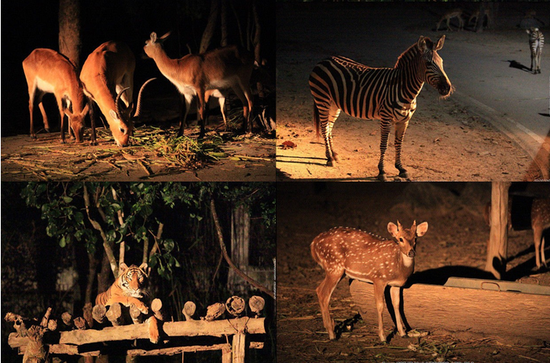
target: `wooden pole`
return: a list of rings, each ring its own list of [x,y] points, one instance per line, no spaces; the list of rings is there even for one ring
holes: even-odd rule
[[[493,274],[497,279],[501,279],[506,271],[508,219],[508,190],[511,182],[492,182],[491,209],[490,220],[491,218],[490,236],[487,248],[487,259],[485,269]]]
[[[245,346],[246,335],[242,332],[240,331],[233,336],[232,353],[233,353],[232,358],[232,363],[244,363],[245,361],[245,352],[246,344]]]

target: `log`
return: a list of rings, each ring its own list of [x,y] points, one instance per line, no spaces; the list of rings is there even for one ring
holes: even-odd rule
[[[50,307],[49,306],[45,314],[42,319],[41,323],[40,324],[41,327],[46,328],[48,325],[48,321],[52,311],[52,308]]]
[[[129,311],[130,317],[131,317],[134,324],[139,324],[143,322],[143,318],[140,310],[133,304],[130,305]]]
[[[237,317],[241,315],[245,309],[246,305],[246,304],[243,298],[236,296],[231,296],[226,302],[226,308],[229,314],[235,317]]]
[[[260,296],[252,296],[249,300],[249,306],[251,310],[251,311],[255,313],[255,317],[257,318],[262,310],[264,309],[265,305],[265,299],[264,299]]]
[[[58,326],[57,320],[53,319],[50,319],[47,326],[48,330],[52,331],[56,331]]]
[[[402,316],[411,328],[432,331],[440,329],[451,331],[465,331],[493,336],[517,339],[521,338],[527,340],[543,340],[550,336],[550,315],[541,313],[541,307],[550,306],[550,296],[539,295],[502,291],[493,291],[420,284],[414,284],[409,288],[403,289],[402,309]],[[377,323],[377,316],[372,284],[353,280],[349,287],[354,301],[366,324],[375,327]],[[395,327],[386,307],[384,313],[384,329]],[[386,306],[390,302],[386,298]]]
[[[244,331],[251,334],[265,334],[265,318],[251,319],[246,317],[236,319],[212,321],[196,320],[181,322],[165,322],[163,325],[163,330],[167,337],[190,336],[213,336],[220,337],[226,335],[232,335],[239,331]],[[95,343],[109,341],[115,341],[141,339],[149,339],[148,325],[146,324],[112,327],[108,327],[101,330],[89,330],[83,331],[77,330],[61,332],[59,344],[71,344],[78,345]]]
[[[107,310],[105,306],[103,305],[95,305],[93,308],[92,313],[93,319],[97,322],[101,324],[103,324],[105,321],[106,314]]]
[[[106,314],[106,316],[113,326],[118,326],[122,324],[123,323],[122,314],[122,308],[120,304],[119,303],[115,303],[109,307],[109,309]]]
[[[232,349],[232,363],[244,363],[245,361],[246,346],[245,343],[246,339],[246,335],[242,332],[240,330],[238,333],[233,336]]]
[[[162,312],[162,305],[163,307],[162,301],[161,299],[155,298],[151,303],[151,310],[153,311],[155,318],[160,321],[164,321],[163,315]]]
[[[72,316],[70,313],[66,312],[65,311],[62,315],[62,320],[66,327],[71,328],[73,327],[73,321]]]
[[[187,301],[184,305],[182,312],[184,314],[186,321],[195,320],[191,317],[195,314],[196,310],[196,305],[195,303],[191,301]]]
[[[82,317],[78,317],[74,319],[74,324],[76,328],[80,330],[84,330],[87,329],[87,325],[86,320]]]

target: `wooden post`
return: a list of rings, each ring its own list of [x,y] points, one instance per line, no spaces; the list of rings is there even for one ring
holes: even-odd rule
[[[233,363],[244,363],[245,361],[245,350],[246,344],[245,346],[246,335],[241,331],[240,331],[234,335],[233,338],[232,353],[233,351],[232,362]]]
[[[487,248],[487,255],[486,270],[492,273],[497,279],[501,279],[506,271],[507,245],[508,219],[508,190],[511,182],[492,182],[491,209],[491,213],[490,217],[491,223],[490,236]]]
[[[231,346],[227,346],[222,349],[222,363],[231,363],[232,357],[232,353]]]

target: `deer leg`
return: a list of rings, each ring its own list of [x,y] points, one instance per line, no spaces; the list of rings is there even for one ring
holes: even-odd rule
[[[390,122],[382,120],[381,124],[381,128],[380,151],[380,158],[378,166],[379,174],[377,178],[381,181],[386,181],[385,173],[384,168],[384,158],[388,143],[388,138],[390,130]]]
[[[218,99],[219,105],[223,120],[224,124],[224,128],[226,132],[228,130],[228,126],[227,119],[225,112],[225,103],[226,99],[225,97],[221,97],[219,98]]]
[[[233,87],[233,90],[243,104],[243,118],[244,116],[243,131],[246,132],[252,132],[252,124],[250,120],[250,114],[252,111],[253,104],[251,94],[250,88],[246,85],[239,83],[239,87]]]
[[[178,136],[183,136],[184,134],[184,128],[186,125],[186,119],[190,109],[193,99],[193,95],[183,94],[182,106],[185,106],[185,111],[182,111],[182,118],[180,122],[180,128],[179,126]]]
[[[402,143],[406,130],[408,126],[408,121],[396,124],[395,145],[396,157],[395,162],[395,166],[399,171],[399,177],[407,179],[409,178],[407,171],[402,165],[401,160],[401,151]]]
[[[404,326],[400,312],[400,297],[401,289],[400,287],[392,286],[390,289],[391,298],[393,307],[394,309],[395,317],[395,321],[397,329],[401,337],[407,336],[406,335],[406,333],[404,329]]]
[[[541,243],[541,263],[546,267],[548,267],[546,262],[545,251],[545,239],[543,235]]]
[[[204,138],[205,134],[206,112],[206,106],[204,100],[204,92],[200,91],[202,92],[198,92],[197,97],[197,110],[201,128],[200,130],[199,139]]]
[[[384,292],[386,285],[380,282],[381,283],[374,282],[374,293],[375,301],[377,309],[378,317],[378,334],[380,338],[381,342],[386,342],[386,338],[384,333],[383,322],[383,314],[385,302]]]
[[[65,115],[64,110],[63,99],[61,98],[57,100],[59,112],[60,114],[60,119],[61,143],[65,143]],[[71,123],[69,122],[71,121],[67,120],[67,124]],[[70,135],[70,130],[69,133]]]
[[[90,99],[88,100],[89,104],[89,115],[90,119],[91,135],[91,145],[97,145],[96,133],[95,126],[95,119],[96,115],[94,111],[94,101]]]
[[[533,229],[534,239],[535,253],[535,257],[537,269],[541,269],[541,248],[542,240],[543,228],[539,227],[540,226],[535,226]]]
[[[331,296],[335,288],[342,277],[343,271],[341,273],[333,274],[327,272],[325,278],[317,288],[316,290],[318,297],[324,326],[329,334],[329,339],[332,340],[336,338],[334,330],[334,321],[331,317],[329,309],[331,309],[329,305]]]

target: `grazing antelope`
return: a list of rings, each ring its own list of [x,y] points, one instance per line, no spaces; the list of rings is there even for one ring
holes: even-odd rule
[[[388,231],[392,236],[394,240],[387,240],[356,229],[339,227],[320,234],[311,242],[311,253],[313,258],[326,272],[325,278],[316,289],[320,305],[324,325],[328,332],[331,340],[336,338],[334,331],[334,320],[330,317],[329,304],[332,293],[344,274],[351,278],[374,284],[374,294],[378,315],[378,334],[382,342],[387,341],[384,332],[382,315],[385,303],[384,293],[386,286],[390,285],[391,299],[395,313],[396,327],[402,337],[406,335],[400,312],[400,290],[414,270],[414,263],[416,240],[427,232],[428,222],[417,225],[415,221],[410,229],[404,229],[398,221],[396,226],[391,221],[387,227]]]
[[[453,88],[443,68],[443,62],[437,51],[443,47],[445,37],[443,34],[436,43],[425,37],[420,37],[418,41],[400,55],[394,68],[372,68],[344,57],[337,56],[324,60],[317,64],[310,74],[309,85],[314,101],[314,121],[318,135],[321,128],[325,143],[327,166],[333,166],[333,162],[338,160],[332,144],[332,129],[341,111],[353,117],[364,119],[381,119],[380,155],[378,180],[385,181],[384,158],[387,147],[390,128],[395,124],[395,147],[396,153],[395,166],[399,171],[399,177],[408,178],[407,170],[401,165],[401,146],[408,124],[416,109],[416,99],[425,82],[436,88],[441,96],[446,97],[450,95]]]
[[[178,59],[169,59],[161,43],[169,36],[169,32],[159,38],[154,31],[145,43],[144,50],[148,57],[152,58],[163,75],[176,86],[179,92],[184,96],[186,108],[181,121],[178,135],[182,136],[187,115],[194,97],[197,96],[198,106],[198,117],[201,125],[200,138],[205,135],[205,106],[210,96],[219,97],[223,117],[227,127],[223,106],[229,90],[233,90],[243,104],[243,114],[245,121],[243,129],[252,130],[249,120],[252,107],[252,100],[249,82],[254,65],[254,59],[250,53],[235,46],[230,46],[210,51],[200,54],[190,54]]]
[[[37,48],[22,62],[24,72],[28,86],[29,98],[30,128],[30,136],[35,139],[33,110],[35,101],[38,101],[38,105],[42,115],[45,129],[49,132],[49,122],[42,102],[43,96],[47,93],[53,93],[57,101],[61,122],[61,142],[65,142],[64,114],[68,117],[69,132],[74,135],[76,142],[81,142],[83,137],[84,119],[89,107],[84,96],[81,83],[77,75],[75,67],[71,61],[58,52],[50,49]]]
[[[544,35],[538,28],[532,27],[526,30],[527,34],[529,34],[529,45],[531,53],[531,71],[535,74],[541,74],[540,66],[542,51],[544,44]]]
[[[446,19],[446,25],[448,30],[452,32],[452,29],[450,25],[450,20],[455,17],[458,18],[459,24],[459,31],[463,29],[464,25],[464,20],[462,19],[462,15],[463,11],[459,8],[455,8],[448,11],[444,13],[438,22],[436,27],[436,31],[438,31],[442,22]]]
[[[108,41],[102,44],[90,54],[83,65],[80,77],[83,84],[85,94],[96,103],[105,117],[108,123],[116,144],[120,146],[127,146],[133,129],[133,120],[139,116],[141,107],[141,95],[144,88],[152,79],[143,84],[138,95],[137,107],[134,108],[133,99],[133,78],[135,67],[135,58],[131,50],[126,44],[112,41]],[[121,98],[126,106],[123,110],[119,107]],[[95,143],[95,132],[93,132],[93,140]]]

